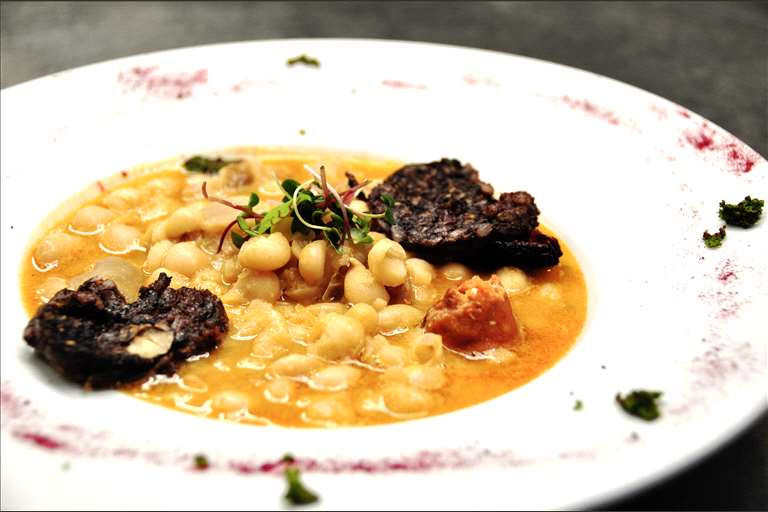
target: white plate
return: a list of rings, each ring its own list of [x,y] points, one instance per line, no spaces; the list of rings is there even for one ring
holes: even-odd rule
[[[692,463],[739,432],[765,409],[768,291],[766,221],[751,230],[730,229],[722,249],[705,249],[700,233],[719,228],[718,202],[768,196],[766,161],[722,129],[668,101],[616,81],[566,67],[500,53],[418,43],[336,40],[288,40],[229,44],[163,52],[107,62],[47,77],[2,91],[2,508],[157,508],[162,507],[256,509],[282,507],[280,473],[267,463],[290,451],[300,459],[308,485],[320,493],[322,508],[551,508],[592,506],[634,491]],[[18,275],[23,250],[32,232],[52,208],[97,179],[142,162],[241,144],[317,146],[373,152],[416,162],[449,156],[473,163],[498,190],[528,189],[536,198],[544,222],[554,228],[575,251],[585,271],[590,297],[588,322],[575,348],[555,367],[533,382],[497,399],[450,414],[385,426],[331,430],[261,428],[202,419],[154,406],[115,392],[86,394],[43,371],[20,338],[26,319],[19,300]],[[617,408],[613,395],[638,387],[663,390],[663,418],[649,424],[626,415]],[[321,68],[286,67],[285,60],[304,52],[320,59]],[[191,471],[191,457],[202,451],[214,464],[208,472]],[[583,400],[584,411],[572,410],[575,399]]]

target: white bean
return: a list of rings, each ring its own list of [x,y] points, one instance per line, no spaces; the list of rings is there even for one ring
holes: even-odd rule
[[[403,414],[413,414],[426,413],[435,405],[435,401],[431,394],[425,391],[413,388],[407,385],[400,383],[392,383],[385,386],[382,391],[382,395],[386,406],[392,412]]]
[[[34,257],[36,263],[40,266],[46,267],[66,264],[76,259],[79,251],[83,245],[83,239],[79,237],[65,233],[57,232],[49,234],[41,240],[35,250]]]
[[[319,370],[313,373],[310,379],[311,386],[316,389],[326,391],[339,391],[347,389],[353,386],[360,378],[362,374],[360,369],[347,365],[334,365]]]
[[[315,285],[322,282],[324,275],[326,263],[326,249],[327,243],[323,240],[318,240],[310,243],[303,248],[298,259],[299,271],[304,280],[311,285]]]
[[[422,259],[416,258],[408,258],[405,262],[406,267],[412,284],[420,286],[431,284],[432,280],[435,278],[436,274],[434,267],[428,262]]]
[[[359,303],[353,305],[346,313],[346,315],[357,319],[364,327],[366,334],[371,335],[378,333],[379,318],[379,314],[373,306],[363,303]]]
[[[385,307],[378,313],[378,324],[380,332],[387,333],[407,329],[419,325],[423,320],[425,313],[422,311],[412,306],[404,304],[398,304]]]
[[[211,408],[218,412],[229,413],[248,408],[248,396],[243,393],[234,391],[223,391],[215,394],[211,400]]]
[[[102,203],[109,208],[118,211],[124,211],[140,204],[143,198],[143,194],[137,189],[128,187],[124,187],[113,191],[102,199]]]
[[[268,372],[275,375],[287,377],[291,377],[306,376],[311,372],[323,366],[323,362],[314,357],[308,355],[296,354],[291,354],[278,359],[271,363],[268,368]]]
[[[79,234],[95,234],[103,230],[105,224],[106,224],[116,216],[110,209],[95,205],[89,205],[80,209],[74,216],[69,226]]]
[[[103,247],[110,252],[119,253],[125,253],[134,250],[139,250],[143,249],[141,244],[142,234],[137,228],[116,222],[112,222],[103,232],[100,237],[100,241]]]
[[[443,356],[443,345],[441,336],[433,333],[425,333],[417,338],[411,343],[410,352],[412,359],[419,364],[438,364],[442,362]]]
[[[383,239],[375,243],[368,254],[368,266],[371,272],[377,281],[385,286],[392,287],[400,286],[405,282],[407,275],[407,270],[405,265],[406,253],[400,244],[388,239]]]
[[[171,247],[167,249],[163,259],[163,265],[170,270],[181,273],[189,277],[195,274],[196,271],[208,265],[209,261],[208,257],[195,243],[190,241],[175,244]]]
[[[366,303],[378,309],[385,306],[389,301],[390,297],[384,286],[375,280],[373,274],[364,266],[356,260],[353,260],[352,267],[345,275],[344,284],[344,293],[347,301],[351,303]]]
[[[513,267],[504,267],[497,272],[497,275],[502,285],[509,294],[518,293],[525,290],[529,287],[529,282],[525,273],[520,269]]]
[[[248,240],[242,245],[238,257],[238,262],[244,267],[256,270],[264,271],[275,270],[280,268],[287,264],[291,256],[291,250],[287,238],[281,233],[271,233],[273,234],[255,237]]]
[[[325,327],[319,340],[309,348],[311,353],[328,360],[338,360],[349,357],[356,357],[362,349],[365,342],[365,331],[361,323],[354,318],[335,314],[329,314],[324,319]]]
[[[349,424],[354,422],[357,417],[349,397],[342,394],[341,396],[335,395],[318,397],[313,399],[306,409],[304,414],[309,421],[320,423],[324,425]]]
[[[443,276],[445,278],[449,280],[456,281],[465,280],[470,278],[472,274],[468,267],[462,264],[458,263],[448,263],[440,268],[440,272]]]
[[[147,272],[151,272],[161,266],[166,253],[174,245],[171,241],[163,240],[153,244],[148,252],[147,257],[143,265],[143,269]]]
[[[267,400],[276,403],[289,403],[296,391],[296,383],[285,378],[278,378],[272,381],[271,381],[265,386],[264,395]]]
[[[38,299],[42,302],[47,302],[59,291],[67,287],[67,280],[60,277],[48,277],[38,289],[36,293]]]
[[[165,221],[164,233],[167,238],[177,238],[186,233],[201,229],[203,219],[198,204],[191,204],[178,209],[171,214]]]
[[[275,302],[281,298],[281,288],[280,281],[276,274],[272,272],[261,272],[248,269],[240,274],[234,286],[222,297],[222,301],[227,304],[241,304],[252,300],[257,299],[267,302]]]
[[[443,368],[439,366],[413,365],[403,369],[407,378],[408,383],[415,388],[427,390],[436,390],[441,388],[446,384],[447,380]]]
[[[309,305],[306,309],[318,318],[322,319],[326,315],[333,313],[341,315],[347,311],[348,307],[347,304],[335,302],[328,302],[326,303],[317,303]]]

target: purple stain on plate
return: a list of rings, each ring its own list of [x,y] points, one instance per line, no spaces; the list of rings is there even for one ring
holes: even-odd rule
[[[400,80],[387,79],[381,81],[381,85],[391,88],[398,89],[412,89],[423,90],[427,89],[426,85],[422,84],[409,82]]]
[[[600,106],[593,102],[586,99],[577,99],[566,95],[559,98],[560,101],[574,110],[580,111],[590,116],[606,122],[612,125],[620,125],[622,120],[613,112]]]
[[[128,91],[135,91],[142,90],[148,95],[168,99],[183,99],[191,96],[195,88],[208,82],[208,69],[199,69],[191,72],[169,73],[161,73],[157,66],[144,67],[136,66],[118,74],[117,81]]]

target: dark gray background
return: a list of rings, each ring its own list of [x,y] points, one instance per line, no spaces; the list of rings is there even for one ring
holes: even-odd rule
[[[356,2],[267,2],[140,2],[2,2],[1,13],[0,86],[6,87],[60,70],[137,53],[216,42],[297,37],[355,37],[429,41],[504,51],[548,60],[585,69],[630,83],[682,104],[732,132],[763,155],[768,155],[768,4],[730,2],[654,3]],[[768,415],[764,415],[756,425],[710,458],[673,479],[610,507],[624,509],[768,509]]]

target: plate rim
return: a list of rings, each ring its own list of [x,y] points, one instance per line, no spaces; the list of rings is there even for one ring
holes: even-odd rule
[[[634,95],[641,93],[644,97],[688,110],[709,123],[717,131],[730,135],[764,159],[765,157],[719,125],[677,103],[646,90],[614,78],[564,64],[507,52],[457,45],[417,41],[385,39],[355,38],[286,38],[282,39],[249,40],[189,46],[148,52],[101,61],[56,72],[4,88],[0,91],[4,101],[33,84],[68,77],[79,72],[93,69],[106,64],[117,64],[140,58],[150,58],[156,56],[168,56],[177,53],[195,52],[201,49],[218,49],[233,46],[263,45],[273,43],[292,43],[311,44],[324,41],[347,44],[378,44],[415,45],[451,51],[455,50],[488,53],[496,56],[534,62],[538,65],[555,67],[566,73],[576,72],[591,78],[609,82],[613,87],[618,86],[628,89]],[[629,499],[636,494],[668,480],[681,473],[686,469],[698,464],[729,444],[743,433],[768,411],[768,399],[756,402],[738,422],[729,423],[729,428],[722,430],[715,440],[700,446],[698,450],[688,453],[685,457],[663,466],[657,466],[656,470],[608,491],[589,497],[568,506],[579,507],[611,504],[619,500]],[[6,255],[3,259],[4,266],[9,263]]]

